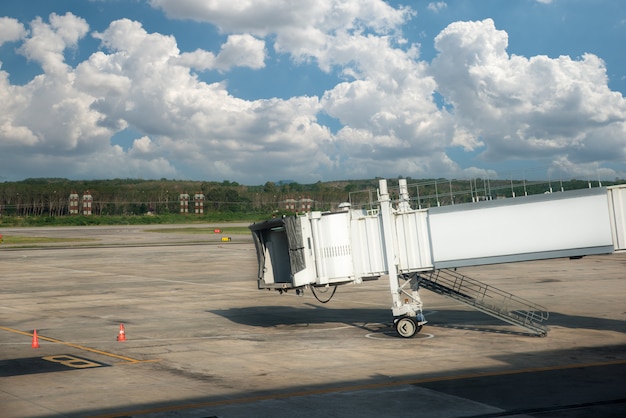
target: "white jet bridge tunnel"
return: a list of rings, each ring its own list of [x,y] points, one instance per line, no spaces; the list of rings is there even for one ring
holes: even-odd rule
[[[308,287],[315,293],[316,288],[334,286],[388,277],[392,299],[392,311],[396,331],[403,337],[413,337],[426,322],[418,289],[424,288],[457,300],[485,313],[543,336],[548,330],[542,323],[549,318],[547,310],[543,307],[460,274],[452,269],[459,267],[564,257],[576,258],[594,254],[604,254],[626,249],[626,186],[603,187],[421,209],[412,209],[406,179],[399,181],[399,198],[392,202],[386,180],[380,180],[376,207],[358,210],[347,207],[341,212],[312,212],[306,215],[277,218],[250,225],[257,252],[259,289],[275,289],[282,293],[292,288],[299,292]]]

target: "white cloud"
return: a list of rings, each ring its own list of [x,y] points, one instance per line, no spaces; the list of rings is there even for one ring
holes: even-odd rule
[[[174,36],[147,31],[141,23],[127,19],[111,22],[105,30],[92,34],[102,46],[74,68],[65,62],[64,54],[88,34],[88,24],[73,14],[33,20],[29,33],[11,21],[14,29],[4,38],[23,41],[18,51],[45,71],[22,86],[11,85],[7,72],[0,71],[0,165],[8,170],[33,167],[25,177],[44,176],[111,177],[182,177],[235,180],[247,184],[261,184],[270,179],[292,178],[302,182],[345,178],[406,175],[414,177],[494,175],[477,167],[461,167],[445,153],[452,147],[481,153],[482,158],[500,162],[516,158],[537,158],[554,164],[555,170],[596,169],[611,173],[602,163],[622,164],[626,159],[626,104],[622,95],[609,89],[604,61],[589,53],[579,58],[508,55],[508,33],[497,30],[493,21],[451,23],[434,41],[439,54],[431,64],[419,60],[419,45],[411,45],[402,37],[402,25],[413,15],[409,9],[396,9],[381,1],[322,1],[310,3],[262,0],[257,2],[181,0],[154,0],[150,3],[173,16],[216,23],[227,36],[219,51],[181,52]],[[314,62],[329,78],[337,74],[336,84],[315,95],[245,101],[228,90],[228,72],[236,67],[247,67],[251,74],[267,65],[266,42],[280,53],[288,54],[295,69],[303,61]],[[139,133],[128,150],[110,143],[113,135],[126,129]],[[333,130],[321,123],[326,115],[340,122]],[[213,71],[210,84],[193,71]],[[433,97],[438,94],[446,103],[438,106]]]
[[[208,51],[198,49],[194,51],[182,53],[179,58],[178,63],[181,65],[201,71],[209,70],[215,68],[215,55]]]
[[[85,36],[89,28],[85,20],[74,15],[68,12],[63,17],[53,13],[49,16],[50,23],[44,23],[40,17],[31,22],[31,35],[27,38],[22,46],[19,50],[26,58],[40,63],[45,72],[60,74],[65,73],[68,69],[64,62],[64,58],[63,53],[65,49],[75,47],[79,39]]]
[[[88,27],[84,20],[69,13],[63,16],[51,14],[49,24],[38,18],[31,22],[31,32],[18,51],[33,61],[40,63],[45,72],[23,86],[12,86],[5,75],[0,85],[3,111],[0,120],[0,144],[12,147],[11,158],[18,159],[21,152],[30,153],[41,153],[55,156],[74,153],[91,152],[98,147],[98,141],[107,140],[111,132],[99,126],[100,115],[89,108],[93,98],[78,91],[73,85],[74,77],[70,67],[64,62],[64,51],[75,46],[78,40],[85,35]]]
[[[257,39],[250,35],[244,34],[242,35],[230,35],[217,56],[210,52],[199,49],[190,53],[182,53],[178,62],[182,65],[201,71],[213,69],[221,72],[225,72],[235,67],[248,67],[254,69],[259,69],[265,67],[265,58],[266,54],[264,41]]]
[[[493,20],[488,19],[481,22],[457,22],[450,25],[436,37],[435,44],[439,54],[432,64],[432,73],[438,84],[438,91],[453,105],[456,123],[464,131],[462,143],[469,149],[482,144],[484,148],[483,157],[493,161],[521,158],[534,158],[546,161],[566,160],[583,162],[590,157],[606,161],[624,161],[626,157],[626,102],[620,93],[608,89],[605,65],[596,55],[586,54],[576,61],[565,55],[555,59],[542,56],[528,58],[507,54],[508,38],[505,32],[496,30]]]
[[[250,35],[230,35],[224,45],[222,45],[220,52],[217,57],[215,63],[217,69],[224,71],[237,66],[248,67],[254,69],[264,68],[265,64],[265,45],[264,41],[256,39]]]
[[[329,131],[315,122],[320,106],[318,99],[313,97],[248,101],[231,96],[222,83],[207,84],[200,81],[181,63],[195,68],[204,59],[207,67],[218,69],[241,63],[234,56],[248,50],[247,66],[263,66],[263,42],[246,35],[231,35],[213,61],[197,51],[193,54],[180,54],[174,39],[157,34],[149,34],[138,23],[124,20],[112,23],[108,29],[96,35],[108,49],[108,53],[96,53],[79,67],[77,82],[92,94],[100,96],[93,106],[111,121],[124,121],[119,126],[129,126],[148,135],[135,141],[127,156],[137,158],[161,154],[201,176],[224,178],[228,175],[241,176],[242,170],[250,170],[249,176],[254,177],[268,170],[280,170],[293,175],[292,171],[310,173],[319,171],[319,161],[327,158],[316,149],[318,143],[329,136]],[[267,158],[259,158],[260,152]]]
[[[164,8],[171,16],[203,20],[218,24],[223,31],[249,32],[261,36],[275,34],[274,48],[279,52],[288,53],[297,62],[314,59],[323,71],[328,72],[335,68],[340,70],[342,75],[353,80],[341,83],[324,93],[321,103],[326,114],[341,121],[345,126],[336,137],[329,137],[319,144],[338,174],[349,168],[335,155],[349,155],[355,167],[367,166],[373,169],[395,165],[394,160],[400,152],[409,160],[436,151],[436,159],[442,158],[444,148],[452,143],[452,130],[446,128],[445,122],[449,116],[437,109],[431,98],[436,84],[431,77],[425,74],[426,65],[417,61],[419,50],[418,45],[407,45],[401,34],[401,26],[415,13],[406,8],[395,9],[382,1],[344,2],[326,0],[305,5],[297,2],[261,2],[249,3],[216,1],[207,6],[206,2],[155,0],[152,6]],[[407,166],[414,170],[414,165],[408,162]]]
[[[17,20],[12,18],[6,17],[0,17],[0,46],[4,44],[4,43],[17,41],[22,39],[26,36],[27,32],[23,24],[22,24]]]
[[[142,137],[134,140],[132,147],[128,154],[131,156],[137,156],[140,158],[144,158],[148,156],[152,157],[158,155],[158,148],[151,140],[147,135]]]
[[[443,1],[440,1],[436,2],[430,2],[427,7],[427,9],[435,13],[438,13],[443,10],[447,8],[447,3]]]
[[[216,0],[209,2],[202,0],[150,0],[149,3],[154,7],[164,10],[170,17],[208,22],[218,27],[225,33],[250,33],[262,36],[273,33],[280,34],[286,29],[307,28],[314,27],[327,34],[339,29],[352,28],[359,25],[367,26],[377,31],[393,30],[405,20],[408,9],[404,8],[396,9],[381,0],[361,0],[357,1],[321,0],[314,2],[296,2],[289,0],[258,0],[253,2],[237,0]]]
[[[19,109],[25,107],[28,98],[24,96],[22,92],[23,88],[11,85],[6,72],[0,71],[0,145],[4,151],[1,153],[5,155],[9,154],[11,149],[16,146],[33,146],[37,144],[39,138],[26,126],[18,122],[15,117],[19,114]]]
[[[339,84],[335,89],[328,91],[321,103],[317,98],[295,97],[289,100],[274,99],[249,102],[232,97],[222,84],[207,85],[198,81],[185,71],[178,71],[171,63],[184,63],[191,67],[218,68],[216,61],[232,48],[241,50],[252,41],[252,51],[262,51],[261,42],[250,36],[230,36],[217,57],[203,53],[179,54],[172,40],[147,33],[137,23],[118,21],[98,36],[111,51],[108,60],[118,64],[100,65],[102,69],[125,68],[125,76],[132,81],[126,101],[132,101],[132,110],[118,98],[112,100],[104,99],[95,106],[113,120],[122,119],[150,135],[161,150],[187,166],[208,174],[219,169],[222,174],[235,173],[244,167],[252,172],[279,171],[285,173],[281,177],[300,178],[304,175],[312,180],[329,169],[340,173],[343,168],[333,161],[336,149],[350,152],[351,130],[347,129],[334,139],[329,130],[316,122],[316,114],[324,108],[325,112],[355,129],[371,132],[379,150],[379,166],[392,159],[394,150],[409,150],[407,155],[416,155],[427,149],[442,150],[446,145],[445,139],[437,130],[443,118],[432,101],[434,82],[431,77],[422,77],[426,66],[415,62],[417,51],[413,47],[404,51],[395,47],[390,37],[341,33],[335,35],[335,43],[325,43],[322,49],[315,52],[323,65],[347,68],[352,65],[350,72],[356,81]],[[150,53],[151,47],[141,46],[147,38],[161,39],[169,48],[154,48],[165,51],[168,61],[160,60],[156,67]],[[133,53],[120,47],[125,43],[118,39],[132,39]],[[148,113],[158,115],[148,126],[140,116]],[[140,80],[146,73],[144,66],[149,66],[157,75]],[[358,97],[349,97],[345,89],[355,90]],[[258,159],[259,151],[266,156]],[[259,54],[258,65],[263,62]]]
[[[72,166],[73,170],[77,173],[78,178],[164,178],[179,178],[180,173],[166,157],[158,156],[137,158],[126,153],[118,146],[112,146],[96,153],[84,155],[80,158],[67,158],[66,163]]]
[[[247,33],[259,37],[275,35],[275,42],[274,46],[277,51],[290,54],[296,61],[319,57],[337,41],[334,34],[343,32],[358,33],[368,30],[381,34],[394,33],[414,13],[408,8],[394,8],[381,0],[362,0],[358,1],[322,0],[311,2],[301,2],[286,0],[261,0],[252,2],[233,0],[217,0],[210,2],[199,0],[151,0],[150,4],[165,11],[171,17],[182,19],[191,19],[210,23],[220,28],[224,33]]]
[[[136,59],[131,56],[132,54],[155,63],[163,63],[173,56],[177,56],[179,51],[174,37],[155,33],[149,34],[143,28],[140,22],[134,21],[127,19],[121,19],[111,23],[107,29],[102,33],[94,33],[93,36],[102,41],[103,46],[113,51],[123,51],[127,59],[132,62]]]

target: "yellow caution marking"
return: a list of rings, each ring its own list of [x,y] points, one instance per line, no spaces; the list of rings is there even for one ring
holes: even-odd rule
[[[97,349],[80,345],[75,343],[67,342],[53,338],[38,335],[38,339],[58,344],[101,355],[124,361],[124,363],[117,363],[120,364],[132,364],[161,361],[157,359],[147,360],[141,360]],[[26,332],[14,329],[8,327],[0,326],[0,330],[2,330],[15,333],[32,337],[33,333]]]
[[[61,364],[67,367],[79,369],[101,367],[103,366],[103,364],[84,359],[69,355],[55,355],[51,356],[45,356],[41,359],[48,361]]]

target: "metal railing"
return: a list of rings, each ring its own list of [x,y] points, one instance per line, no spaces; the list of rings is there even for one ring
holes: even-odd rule
[[[421,209],[465,203],[474,203],[480,201],[519,197],[538,194],[553,193],[586,188],[602,187],[602,181],[580,180],[526,180],[478,178],[474,178],[467,180],[458,180],[440,179],[407,184],[410,197],[410,204],[413,209]],[[372,209],[378,205],[376,190],[368,189],[349,193],[349,202],[352,208]],[[398,199],[398,188],[389,187],[389,192],[393,201]]]
[[[481,282],[452,270],[443,269],[419,274],[419,286],[454,299],[508,323],[522,327],[542,336],[546,336],[548,329],[540,323],[548,319],[549,314],[545,308],[541,306],[507,292]]]

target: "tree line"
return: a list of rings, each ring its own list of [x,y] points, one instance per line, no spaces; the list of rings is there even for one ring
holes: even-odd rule
[[[284,209],[288,200],[310,199],[314,204],[314,210],[330,210],[335,202],[345,200],[346,193],[342,184],[320,183],[305,185],[295,182],[275,183],[270,181],[258,186],[246,186],[227,180],[219,182],[196,181],[123,179],[82,181],[54,178],[39,178],[13,182],[0,183],[0,216],[69,216],[70,194],[77,194],[80,203],[84,194],[92,195],[92,215],[134,215],[180,213],[180,194],[189,194],[189,209],[193,213],[194,205],[194,195],[198,193],[204,195],[204,211],[231,212],[268,212]]]
[[[373,204],[377,197],[378,178],[301,184],[291,181],[274,182],[268,181],[264,185],[247,186],[231,181],[213,182],[207,181],[122,179],[81,181],[56,178],[39,178],[13,182],[0,183],[0,216],[69,216],[69,194],[76,193],[82,199],[83,194],[89,193],[92,197],[92,215],[121,215],[174,214],[180,213],[179,194],[190,194],[189,211],[194,212],[194,193],[204,194],[204,212],[260,213],[289,212],[286,203],[296,201],[295,211],[299,211],[298,202],[305,198],[311,205],[312,210],[334,210],[342,202],[350,201],[355,206],[362,207]],[[591,187],[591,182],[577,179],[556,182],[544,181],[471,179],[464,180],[431,179],[415,180],[408,177],[409,193],[415,201],[414,207],[427,207],[466,202]],[[592,186],[620,184],[626,181],[617,179]],[[390,190],[393,194],[393,180],[390,184]]]

